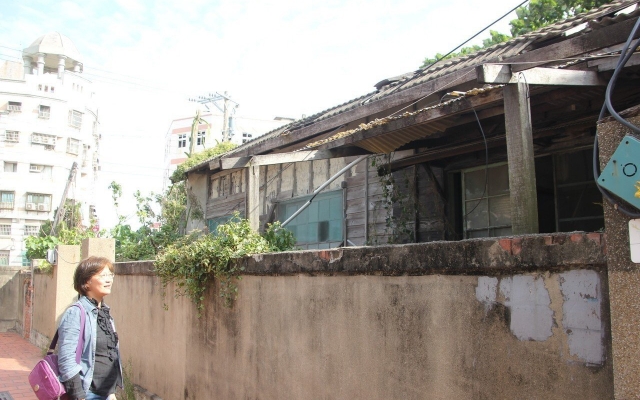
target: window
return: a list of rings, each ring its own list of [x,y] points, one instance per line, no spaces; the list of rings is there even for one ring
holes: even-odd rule
[[[27,258],[26,254],[26,250],[25,252],[22,252],[21,257],[21,263],[23,267],[27,267],[31,265],[31,261]]]
[[[243,144],[250,140],[252,138],[252,134],[251,134],[244,132],[242,135],[243,138],[242,141]]]
[[[178,148],[185,148],[186,146],[186,134],[179,134],[178,137]]]
[[[69,110],[68,118],[68,122],[70,126],[77,128],[81,128],[82,122],[82,118],[83,114],[81,112],[74,110]]]
[[[15,162],[6,162],[5,160],[4,165],[4,172],[14,173],[17,172],[17,163]]]
[[[39,226],[37,225],[25,225],[24,230],[24,236],[37,236],[39,233]]]
[[[29,171],[33,173],[40,173],[44,170],[44,166],[43,165],[35,164],[30,164],[30,168]]]
[[[17,131],[12,131],[6,130],[8,131],[4,131],[4,133],[0,134],[0,139],[1,141],[17,143],[19,142],[19,132]]]
[[[342,190],[319,194],[308,207],[289,223],[286,228],[293,232],[296,239],[296,245],[305,249],[319,249],[337,247],[343,243],[343,199]],[[278,204],[278,220],[283,222],[296,212],[300,207],[308,201],[309,196]]]
[[[32,133],[31,138],[31,143],[34,144],[40,144],[45,145],[54,146],[56,142],[56,136],[39,133]]]
[[[197,138],[196,143],[199,147],[201,145],[203,146],[205,145],[206,133],[207,132],[203,131],[201,132],[197,132]]]
[[[226,223],[232,219],[233,215],[229,215],[225,216],[208,219],[207,220],[207,225],[209,232],[209,233],[213,233],[215,234],[219,225],[222,225]],[[244,212],[240,213],[240,218],[244,218]]]
[[[567,232],[579,230],[584,231],[595,231],[604,228],[604,217],[602,205],[602,197],[593,179],[592,158],[592,150],[588,149],[571,153],[556,155],[554,161],[555,169],[557,228],[558,232]]]
[[[0,250],[0,266],[8,266],[9,264],[9,259],[10,255],[9,250]]]
[[[79,153],[80,140],[75,139],[71,138],[68,138],[67,143],[67,153],[78,155]]]
[[[511,212],[508,169],[508,164],[489,166],[487,173],[489,175],[485,177],[485,167],[481,167],[467,170],[462,172],[464,229],[465,238],[504,236],[511,234]]]
[[[39,110],[39,118],[45,119],[49,119],[50,117],[50,106],[40,105]]]
[[[11,225],[9,224],[0,224],[0,235],[11,235]]]
[[[14,207],[14,203],[15,193],[13,192],[4,191],[0,191],[0,209],[13,209]]]
[[[11,112],[21,112],[21,108],[22,106],[21,102],[19,102],[9,101],[8,103],[7,110]]]
[[[25,209],[29,211],[50,211],[51,205],[51,195],[31,193],[27,193],[27,200],[25,205]]]

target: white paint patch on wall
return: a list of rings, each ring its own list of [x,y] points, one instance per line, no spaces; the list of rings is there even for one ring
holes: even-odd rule
[[[604,324],[601,317],[602,299],[600,276],[597,272],[590,270],[575,270],[559,274],[555,274],[548,278],[558,280],[562,298],[562,330],[566,334],[570,355],[588,364],[601,366],[605,359]],[[510,331],[520,340],[544,341],[551,337],[554,318],[550,297],[543,278],[530,275],[518,275],[510,277],[479,277],[476,289],[476,299],[483,304],[488,311],[496,302],[500,302],[511,309]]]
[[[576,270],[560,274],[560,285],[563,296],[563,327],[568,337],[569,350],[571,355],[591,364],[601,365],[604,361],[604,329],[601,317],[601,288],[599,275],[595,271],[587,270]]]
[[[478,277],[478,285],[476,288],[476,296],[477,300],[483,303],[488,307],[490,307],[492,303],[496,302],[497,293],[498,279],[494,277]]]
[[[520,340],[527,340],[544,341],[552,336],[553,316],[553,312],[550,307],[550,297],[542,278],[538,277],[522,275],[517,275],[513,277],[502,279],[499,286],[501,294],[504,296],[504,304],[511,308],[511,321],[510,328],[512,333]]]

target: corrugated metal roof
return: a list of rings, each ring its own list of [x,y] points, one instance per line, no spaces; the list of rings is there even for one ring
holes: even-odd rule
[[[618,0],[589,11],[490,47],[465,56],[448,59],[426,68],[383,80],[376,84],[378,90],[286,125],[242,145],[224,156],[228,156],[292,131],[305,127],[388,96],[449,74],[489,62],[506,62],[510,58],[525,53],[539,45],[559,37],[569,30],[583,24],[588,25],[585,29],[573,34],[580,35],[639,15],[640,9],[629,15],[612,15],[615,13],[639,2],[639,0]],[[378,153],[385,153],[402,145],[438,131],[435,124],[430,123],[428,129],[423,126],[418,130],[406,129],[391,138],[370,138],[357,144],[361,147]],[[338,133],[329,138],[308,145],[305,147],[316,147],[324,143],[341,138],[362,130],[362,127],[357,129]],[[192,171],[201,168],[212,160],[208,160],[190,169]],[[402,118],[412,113],[405,113],[395,118]]]

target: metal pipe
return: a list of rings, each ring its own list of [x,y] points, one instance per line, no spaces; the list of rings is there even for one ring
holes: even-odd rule
[[[293,215],[283,222],[281,226],[284,227],[289,223],[310,205],[317,194],[319,193],[336,179],[357,164],[368,157],[368,155],[364,155],[359,157],[339,171],[333,176],[314,191],[310,199],[297,210]]]

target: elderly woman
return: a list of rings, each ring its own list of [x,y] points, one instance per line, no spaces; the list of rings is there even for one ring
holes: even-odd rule
[[[66,390],[69,400],[83,399],[88,400],[115,400],[116,385],[122,387],[122,373],[117,334],[109,308],[104,302],[104,297],[111,293],[114,277],[114,266],[108,259],[100,257],[89,257],[80,262],[74,273],[74,288],[78,293],[78,302],[82,307],[69,307],[63,315],[58,329],[59,335],[58,365],[60,373],[59,377]],[[80,363],[76,363],[76,350],[81,333],[85,336]],[[80,329],[82,308],[86,314],[84,328]]]

